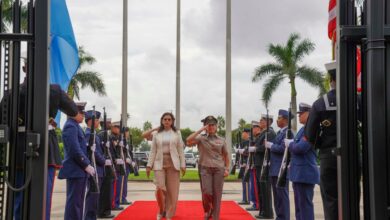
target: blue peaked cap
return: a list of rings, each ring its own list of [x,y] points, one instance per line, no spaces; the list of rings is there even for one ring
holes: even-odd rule
[[[278,113],[278,115],[287,119],[288,119],[289,115],[289,112],[287,110],[281,109],[280,109]],[[294,115],[292,115],[292,120],[294,117]]]
[[[93,110],[88,110],[90,111],[86,111],[85,114],[85,120],[86,122],[91,119],[92,119],[93,114]],[[100,119],[101,113],[99,111],[95,111],[95,119]]]

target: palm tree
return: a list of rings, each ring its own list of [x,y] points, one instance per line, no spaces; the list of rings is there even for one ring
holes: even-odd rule
[[[70,82],[67,93],[72,99],[75,97],[80,100],[80,84],[82,90],[86,87],[90,87],[92,91],[96,93],[101,96],[106,96],[105,86],[100,74],[96,72],[88,70],[83,70],[83,65],[87,64],[91,65],[96,62],[96,59],[86,52],[82,46],[79,47],[79,60],[80,66],[77,73],[73,76]]]
[[[246,121],[242,118],[240,118],[238,122],[239,128],[241,130],[243,130],[246,124]]]
[[[2,14],[3,20],[1,21],[2,23],[2,30],[0,31],[5,32],[10,31],[12,27],[12,9],[13,1],[11,0],[3,0],[2,3]],[[21,32],[26,32],[27,30],[27,6],[25,3],[21,8]]]
[[[217,116],[217,120],[218,122],[217,126],[218,132],[217,130],[218,135],[225,137],[226,131],[224,128],[225,128],[226,122],[224,117],[222,116]]]
[[[283,80],[287,78],[291,86],[291,97],[292,113],[296,116],[296,98],[297,94],[295,80],[298,77],[311,85],[320,89],[320,94],[326,93],[323,82],[323,74],[315,68],[300,64],[305,55],[309,55],[315,48],[315,44],[308,39],[300,41],[300,36],[296,33],[292,33],[289,37],[286,45],[275,44],[270,44],[268,48],[268,53],[276,59],[276,61],[264,64],[256,68],[252,80],[254,82],[260,81],[267,76],[269,76],[263,87],[262,95],[262,99],[265,104],[269,103],[273,94]],[[297,128],[296,117],[292,122],[292,128],[295,132]]]

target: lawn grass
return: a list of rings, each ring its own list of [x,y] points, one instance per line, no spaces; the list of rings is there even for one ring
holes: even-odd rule
[[[154,173],[152,171],[149,178],[146,177],[146,171],[144,170],[140,170],[139,173],[141,175],[137,176],[134,176],[134,174],[130,174],[128,178],[128,180],[133,181],[152,181],[154,177]],[[181,181],[187,181],[189,182],[194,181],[199,181],[198,170],[187,170],[185,176],[183,177],[181,177]],[[236,172],[236,175],[229,175],[226,179],[225,177],[225,181],[239,181],[238,177],[237,179],[238,172]]]

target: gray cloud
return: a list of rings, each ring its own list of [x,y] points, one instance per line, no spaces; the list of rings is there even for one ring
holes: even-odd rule
[[[262,83],[252,83],[251,78],[255,67],[271,60],[265,48],[270,43],[284,43],[291,32],[300,32],[302,37],[309,38],[317,44],[317,50],[303,62],[323,69],[323,63],[330,59],[330,43],[327,37],[327,3],[322,1],[303,0],[297,1],[280,0],[270,1],[248,0],[232,0],[232,113],[233,128],[241,117],[248,121],[259,118],[260,113],[265,111],[260,99]],[[150,121],[156,126],[163,111],[175,111],[175,76],[176,0],[130,0],[129,5],[129,73],[128,110],[131,116],[129,125],[142,127],[143,122]],[[225,50],[226,6],[223,0],[190,0],[182,2],[182,15],[181,104],[182,127],[198,128],[202,117],[210,114],[225,115]],[[82,91],[81,98],[101,107],[106,106],[110,116],[119,120],[121,104],[121,76],[122,60],[121,56],[122,38],[122,1],[100,1],[84,0],[82,1],[69,1],[68,6],[71,15],[78,44],[83,45],[97,60],[97,64],[89,68],[101,72],[107,87],[108,97],[98,97],[87,90]],[[285,82],[274,95],[270,107],[273,114],[280,108],[287,108],[289,100],[289,85]],[[303,82],[298,81],[298,101],[312,102],[316,99],[318,92]]]

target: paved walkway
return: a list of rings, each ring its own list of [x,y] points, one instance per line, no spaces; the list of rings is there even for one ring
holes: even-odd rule
[[[62,220],[64,215],[64,211],[66,198],[66,181],[56,179],[53,197],[51,220]],[[154,193],[154,185],[150,182],[129,182],[128,187],[128,201],[143,200],[155,200]],[[201,200],[200,189],[198,182],[181,182],[180,189],[179,200]],[[237,201],[241,200],[241,182],[225,182],[224,189],[223,200],[230,200]],[[316,185],[314,197],[315,215],[315,219],[319,220],[324,219],[323,215],[323,211],[321,198],[319,189]],[[294,208],[293,193],[292,188],[290,183],[290,191],[291,219],[295,219],[294,216]],[[251,212],[252,215],[259,214],[256,212]],[[120,212],[111,212],[114,214],[118,214]],[[249,206],[241,206],[244,208]]]

